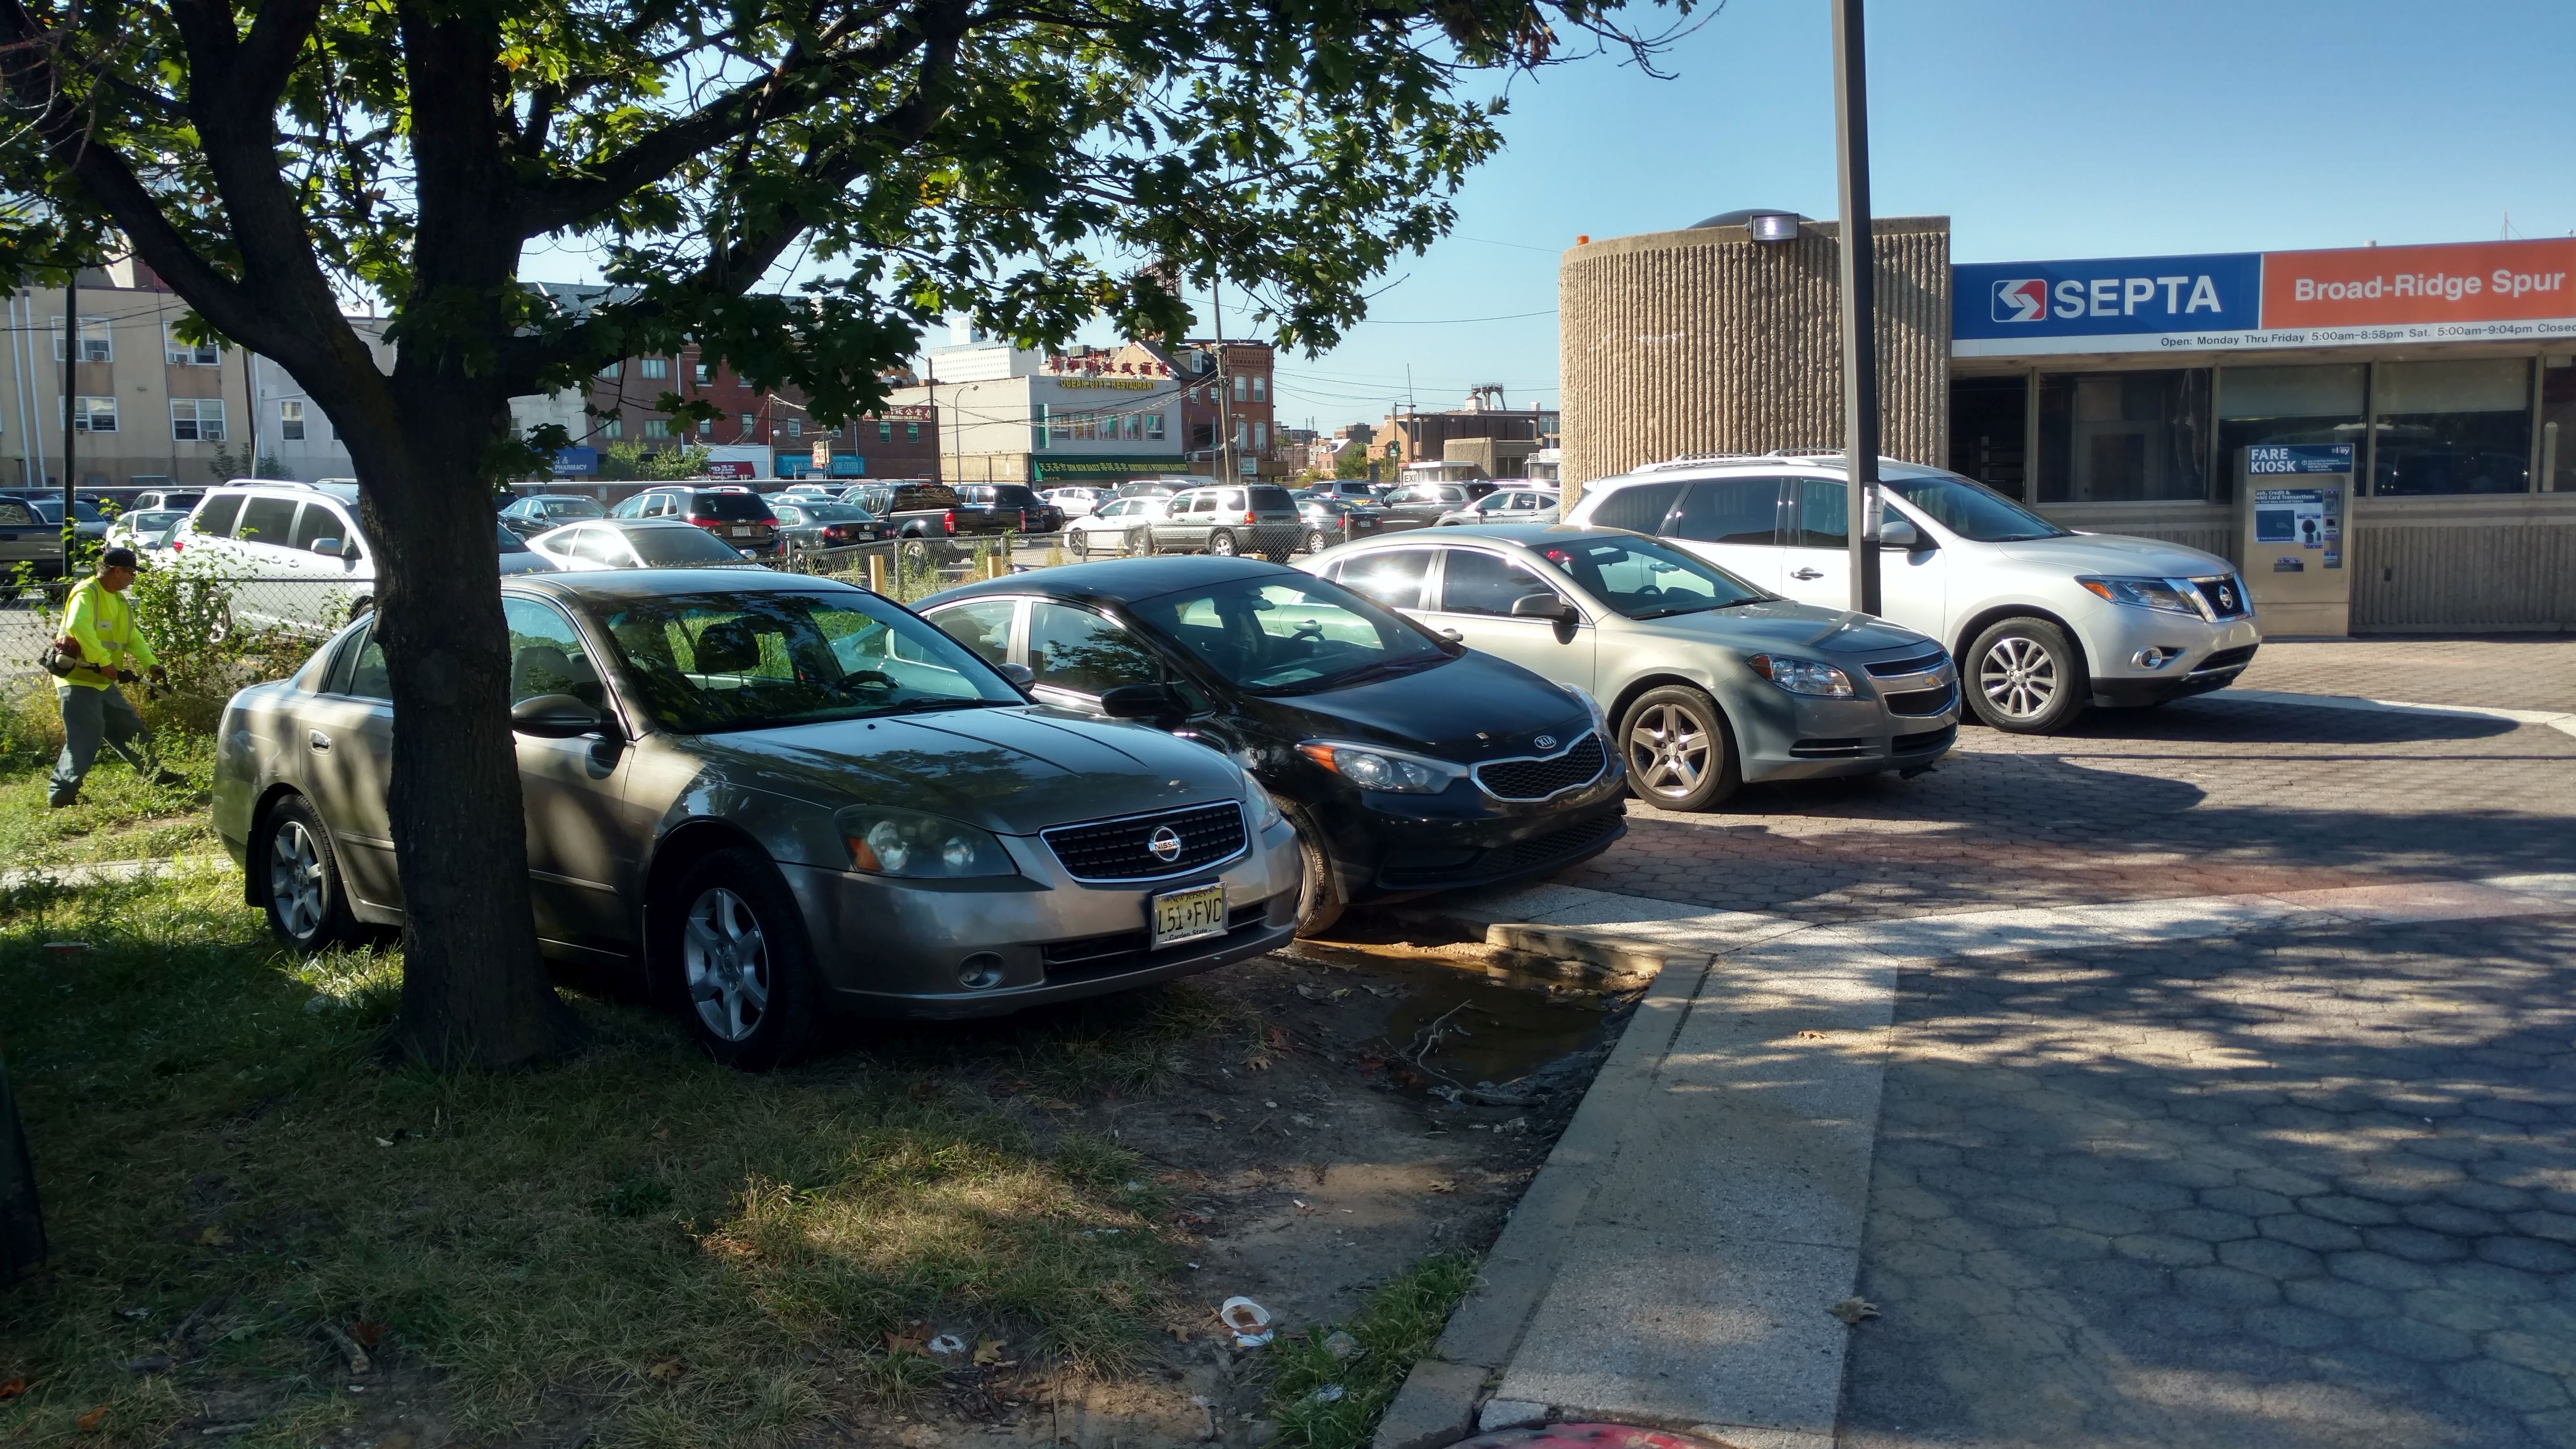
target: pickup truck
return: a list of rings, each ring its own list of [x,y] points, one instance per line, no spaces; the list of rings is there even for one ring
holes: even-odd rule
[[[970,506],[1003,513],[1018,512],[1020,519],[1015,531],[1029,533],[1058,533],[1063,529],[1065,514],[1061,507],[1048,501],[1027,485],[1007,484],[970,484],[957,487],[960,498]]]
[[[909,561],[943,563],[971,553],[976,540],[1024,531],[1018,510],[973,507],[961,499],[956,490],[941,484],[904,483],[855,487],[842,495],[842,501],[858,504],[876,517],[887,534],[897,540],[901,556]]]

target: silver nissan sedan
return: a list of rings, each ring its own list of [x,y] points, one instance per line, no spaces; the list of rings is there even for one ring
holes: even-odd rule
[[[686,1004],[688,1024],[717,1059],[757,1070],[793,1057],[828,1010],[939,1017],[992,1014],[1199,973],[1286,944],[1295,926],[1300,866],[1294,835],[1265,791],[1225,755],[1152,729],[1033,705],[1010,678],[903,607],[845,583],[743,570],[638,569],[509,579],[503,585],[535,927],[550,956],[638,968],[656,998]],[[331,639],[294,678],[241,690],[220,725],[214,822],[281,940],[310,951],[403,917],[385,797],[394,722],[382,649],[363,619]]]

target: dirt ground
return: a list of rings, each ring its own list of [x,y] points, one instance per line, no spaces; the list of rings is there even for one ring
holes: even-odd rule
[[[1239,1294],[1265,1307],[1276,1331],[1296,1332],[1348,1318],[1372,1288],[1432,1253],[1488,1248],[1623,1027],[1636,992],[1607,992],[1506,971],[1493,952],[1391,919],[1356,913],[1333,940],[1242,963],[1189,984],[1261,1029],[1187,1043],[1180,1069],[1152,1088],[1027,1101],[1056,1124],[1110,1137],[1140,1155],[1172,1204],[1166,1242],[1182,1259],[1163,1333],[1131,1373],[1086,1379],[1018,1356],[966,1318],[920,1322],[911,1332],[935,1350],[945,1340],[961,1347],[903,1411],[889,1407],[857,1381],[815,1430],[782,1441],[816,1447],[1068,1444],[1113,1449],[1267,1442],[1261,1348],[1237,1348],[1216,1317],[1220,1302]],[[441,1449],[455,1442],[438,1410],[437,1384],[395,1358],[350,1381],[372,1396],[358,1423],[329,1436],[331,1449]],[[509,1449],[575,1449],[591,1440],[582,1406],[572,1402]]]

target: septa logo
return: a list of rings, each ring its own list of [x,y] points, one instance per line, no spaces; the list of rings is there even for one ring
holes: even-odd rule
[[[2041,321],[2047,315],[2047,282],[2040,278],[2000,280],[1992,284],[1992,320],[2001,323],[2027,323]]]

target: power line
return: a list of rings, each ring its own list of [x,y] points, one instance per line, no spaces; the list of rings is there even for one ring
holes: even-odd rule
[[[1558,309],[1546,309],[1542,311],[1484,317],[1448,319],[1361,319],[1356,325],[1454,325],[1512,320],[1558,315]]]

